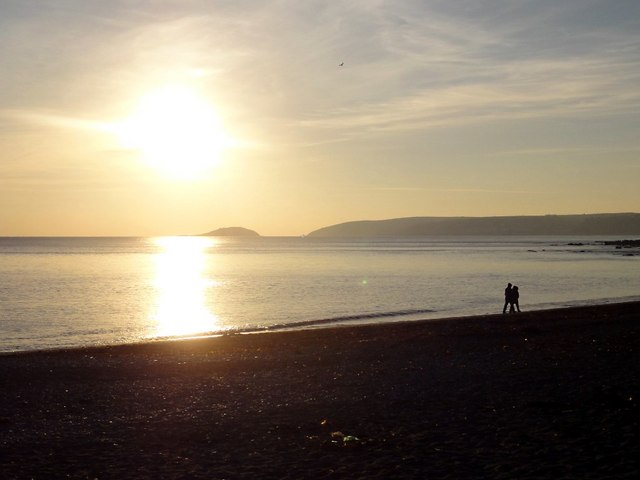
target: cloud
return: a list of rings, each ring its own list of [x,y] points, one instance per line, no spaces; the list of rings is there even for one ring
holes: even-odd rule
[[[635,28],[640,9],[630,2],[617,10],[605,2],[552,2],[544,0],[513,2],[482,0],[476,2],[351,0],[341,2],[274,0],[268,1],[166,2],[147,9],[136,2],[120,1],[108,8],[72,2],[64,9],[52,3],[40,11],[23,9],[12,21],[4,20],[12,33],[3,35],[5,53],[12,73],[2,81],[6,93],[0,100],[7,108],[64,112],[61,117],[95,116],[96,105],[115,110],[131,95],[154,84],[197,80],[219,103],[231,121],[257,129],[282,144],[320,144],[388,132],[467,125],[482,122],[544,118],[615,115],[637,111],[640,101],[637,86],[640,82],[640,28]]]
[[[341,132],[339,136],[368,135],[372,132],[410,130],[494,121],[615,115],[637,111],[640,101],[637,85],[640,80],[638,57],[640,36],[636,33],[604,29],[596,32],[569,23],[561,33],[539,30],[539,18],[513,17],[502,25],[485,20],[472,25],[465,17],[447,17],[427,11],[424,15],[396,17],[381,24],[375,37],[383,47],[379,59],[355,66],[349,90],[350,98],[344,96],[342,106],[328,105],[308,113],[299,125],[309,130],[323,129]]]
[[[498,194],[530,194],[534,192],[528,190],[515,190],[493,189],[465,188],[431,188],[427,187],[383,186],[368,187],[373,190],[382,191],[392,191],[415,192],[449,193],[463,193]]]
[[[636,111],[640,101],[640,92],[628,83],[612,77],[608,74],[613,65],[595,65],[591,62],[574,62],[571,66],[565,62],[525,62],[503,67],[502,71],[504,78],[452,86],[429,88],[381,101],[322,112],[314,112],[314,117],[299,122],[301,126],[312,129],[361,130],[406,130],[457,125],[489,121],[551,117],[570,117],[578,115],[611,115]]]
[[[0,110],[0,118],[3,118],[24,124],[28,126],[46,126],[58,128],[72,129],[89,131],[108,132],[112,132],[112,126],[106,122],[99,121],[41,112],[24,110]]]
[[[546,157],[544,156],[556,157],[559,155],[569,155],[573,156],[594,155],[629,154],[634,155],[640,153],[640,146],[635,147],[623,146],[602,146],[584,145],[586,146],[572,147],[540,148],[532,148],[513,150],[507,150],[491,151],[490,156],[503,156],[508,157],[525,156]]]

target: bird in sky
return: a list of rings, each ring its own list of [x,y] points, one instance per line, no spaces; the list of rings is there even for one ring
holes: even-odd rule
[[[344,62],[342,62],[337,66],[341,67],[344,66]]]

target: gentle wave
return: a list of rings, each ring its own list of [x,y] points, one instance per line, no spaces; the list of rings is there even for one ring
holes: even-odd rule
[[[405,316],[435,313],[437,310],[429,309],[408,309],[396,311],[367,313],[332,317],[294,322],[280,323],[264,326],[260,326],[244,328],[230,329],[223,332],[216,332],[212,334],[220,334],[253,333],[274,331],[278,330],[299,329],[308,328],[332,324],[338,324],[363,321]]]
[[[360,322],[373,320],[424,314],[436,313],[438,310],[428,309],[408,309],[396,311],[368,313],[340,316],[295,322],[280,323],[263,326],[248,327],[242,328],[231,328],[219,331],[206,332],[184,336],[166,337],[154,337],[153,340],[165,340],[191,338],[203,338],[224,335],[246,334],[287,330],[296,330],[321,326]]]

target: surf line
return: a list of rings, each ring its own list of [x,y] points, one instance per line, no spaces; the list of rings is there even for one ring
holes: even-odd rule
[[[267,331],[322,325],[325,324],[339,323],[380,318],[398,317],[418,314],[433,313],[437,310],[429,309],[409,309],[407,310],[403,310],[387,312],[376,312],[360,314],[340,316],[320,319],[302,321],[296,322],[282,323],[266,326],[260,330]]]

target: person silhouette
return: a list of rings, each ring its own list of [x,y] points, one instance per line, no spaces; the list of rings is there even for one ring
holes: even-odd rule
[[[505,300],[503,308],[503,314],[505,314],[507,309],[507,306],[511,304],[511,300],[512,284],[508,283],[506,288],[504,292]]]
[[[515,312],[517,307],[517,312],[520,313],[521,311],[519,305],[519,291],[518,286],[513,286],[511,292],[510,313],[511,313]]]

